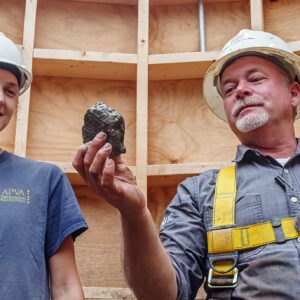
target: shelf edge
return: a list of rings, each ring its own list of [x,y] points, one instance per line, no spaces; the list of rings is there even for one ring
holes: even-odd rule
[[[216,60],[219,54],[219,51],[208,51],[204,52],[191,52],[179,53],[157,54],[153,54],[149,55],[149,65],[168,64],[186,63],[193,62],[212,61]]]
[[[209,162],[195,163],[173,164],[164,164],[148,165],[148,176],[154,176],[175,175],[194,174],[196,175],[201,173],[210,169],[220,169],[232,165],[233,163],[229,161],[224,161],[222,162]]]
[[[207,170],[212,169],[218,169],[223,168],[229,166],[234,163],[230,161],[222,161],[220,162],[205,162],[193,163],[171,164],[155,164],[147,166],[147,175],[150,176],[172,175],[191,174],[199,174]],[[74,168],[71,162],[46,161],[45,162],[53,164],[61,168],[64,173],[69,174],[78,174]],[[133,172],[134,176],[136,172],[136,166],[127,166]]]
[[[33,58],[53,60],[71,60],[80,61],[99,62],[118,63],[137,64],[137,54],[121,53],[114,53],[102,52],[90,51],[68,50],[50,49],[46,49],[34,48]]]

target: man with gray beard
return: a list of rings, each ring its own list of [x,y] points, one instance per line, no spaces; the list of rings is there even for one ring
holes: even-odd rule
[[[95,191],[120,211],[123,233],[123,257],[125,274],[138,299],[181,300],[194,299],[204,279],[208,299],[299,299],[300,291],[300,179],[300,145],[295,136],[294,121],[300,115],[297,111],[300,98],[300,60],[279,37],[260,31],[242,30],[226,44],[215,63],[207,71],[203,84],[204,95],[208,104],[215,114],[226,122],[241,142],[237,150],[234,166],[220,170],[210,170],[194,177],[188,178],[178,186],[177,193],[168,207],[158,237],[143,194],[137,186],[132,175],[120,157],[110,158],[111,145],[106,143],[105,134],[99,133],[89,146],[83,145],[79,150],[72,164]]]
[[[249,132],[264,125],[268,122],[269,118],[269,117],[268,113],[264,111],[258,114],[250,114],[244,117],[237,120],[236,122],[236,126],[239,131],[244,132]],[[264,102],[264,98],[260,95],[255,95],[251,96],[248,96],[244,97],[242,101],[237,101],[234,105],[231,113],[233,116],[237,116],[243,107],[248,106],[253,106],[262,105]]]

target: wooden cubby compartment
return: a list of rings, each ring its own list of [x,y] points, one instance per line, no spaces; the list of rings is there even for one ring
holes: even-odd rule
[[[296,0],[203,0],[205,21],[206,51],[200,52],[198,0],[0,0],[0,30],[21,47],[27,67],[32,68],[34,78],[31,88],[20,97],[18,110],[9,126],[1,134],[1,147],[24,157],[55,163],[62,168],[69,178],[90,228],[86,233],[79,237],[75,244],[78,269],[87,299],[135,299],[122,274],[120,253],[122,237],[119,215],[117,211],[90,191],[74,170],[71,163],[76,150],[82,144],[81,131],[85,111],[96,102],[101,101],[114,108],[124,116],[126,125],[125,143],[127,151],[123,158],[136,175],[138,183],[147,197],[149,208],[158,230],[166,207],[176,192],[176,185],[188,176],[193,176],[212,168],[219,168],[231,164],[238,141],[225,123],[217,118],[206,105],[202,92],[202,85],[205,72],[215,60],[226,41],[243,28],[269,31],[286,40],[296,54],[300,54],[300,31],[298,17],[300,13],[300,2]],[[296,121],[296,133],[300,135],[300,122]],[[205,299],[201,288],[196,299]]]

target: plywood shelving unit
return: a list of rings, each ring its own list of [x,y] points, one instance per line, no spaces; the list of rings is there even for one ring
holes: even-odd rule
[[[81,144],[81,128],[84,112],[97,101],[102,101],[116,109],[124,116],[126,123],[125,143],[127,148],[124,158],[135,174],[139,185],[147,196],[149,207],[158,228],[163,216],[165,208],[175,194],[177,184],[187,176],[198,174],[210,168],[219,168],[229,165],[238,142],[225,123],[217,119],[205,104],[202,93],[202,81],[207,68],[213,63],[224,43],[241,29],[248,28],[270,31],[288,41],[294,52],[300,55],[300,31],[298,18],[300,11],[300,2],[296,0],[204,0],[206,44],[206,51],[200,53],[198,0],[0,0],[0,25],[3,32],[21,47],[27,66],[33,70],[34,78],[32,86],[20,99],[17,113],[9,126],[1,135],[1,147],[22,156],[38,160],[54,162],[69,176],[90,229],[75,242],[78,267],[87,299],[134,299],[123,276],[120,259],[121,233],[118,212],[89,191],[73,168],[71,162],[77,149]],[[300,125],[296,122],[296,132],[300,134]],[[202,299],[205,295],[200,291],[197,299]]]

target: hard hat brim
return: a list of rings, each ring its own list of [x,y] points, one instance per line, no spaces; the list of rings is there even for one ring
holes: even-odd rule
[[[31,84],[32,80],[32,76],[31,72],[27,70],[25,66],[21,66],[9,60],[5,59],[0,59],[0,62],[8,64],[14,66],[19,69],[21,76],[20,87],[19,91],[19,95],[23,94],[28,88]]]

